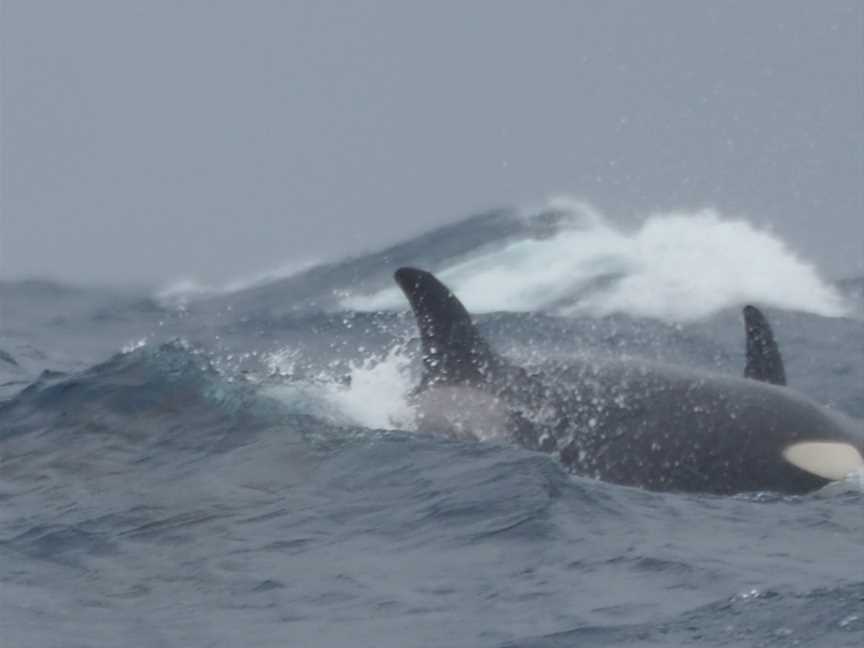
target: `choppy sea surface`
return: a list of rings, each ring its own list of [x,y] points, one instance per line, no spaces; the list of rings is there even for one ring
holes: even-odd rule
[[[492,211],[371,254],[218,287],[183,281],[158,291],[74,286],[42,279],[0,282],[0,645],[12,647],[300,646],[441,647],[688,646],[864,646],[864,487],[854,478],[801,498],[762,493],[728,497],[652,493],[570,475],[551,457],[512,446],[425,436],[416,432],[407,395],[420,375],[415,325],[390,277],[397,266],[411,264],[435,271],[461,297],[494,347],[520,365],[597,356],[643,356],[740,375],[745,361],[741,305],[756,302],[770,316],[785,357],[791,386],[853,417],[864,418],[864,278],[827,279],[775,235],[711,211],[656,214],[630,228],[616,227],[585,204],[558,203],[535,214]]]

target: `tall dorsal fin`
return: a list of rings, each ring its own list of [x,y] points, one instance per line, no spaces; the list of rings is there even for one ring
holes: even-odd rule
[[[394,278],[411,304],[420,334],[425,372],[421,386],[438,383],[476,382],[482,380],[487,371],[497,364],[497,359],[474,325],[468,312],[452,292],[431,273],[416,268],[402,267],[395,272]]]
[[[748,305],[743,308],[746,331],[746,360],[745,377],[777,385],[786,385],[786,378],[783,360],[776,342],[771,328],[764,314],[756,306]]]

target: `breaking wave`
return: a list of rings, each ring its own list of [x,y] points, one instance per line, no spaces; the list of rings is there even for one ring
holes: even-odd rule
[[[589,205],[568,199],[552,200],[546,213],[558,213],[554,231],[539,236],[530,228],[523,237],[503,241],[497,246],[442,264],[437,273],[460,297],[471,312],[546,310],[557,314],[603,316],[618,313],[670,321],[694,321],[747,302],[830,317],[847,316],[850,307],[842,295],[812,265],[800,257],[777,236],[746,221],[728,217],[713,209],[650,214],[634,229],[618,227]],[[395,287],[370,294],[349,296],[341,301],[344,308],[369,311],[404,308],[404,300]]]
[[[182,306],[192,300],[235,293],[292,277],[315,265],[318,261],[304,261],[285,264],[276,268],[229,281],[223,284],[207,284],[193,278],[183,278],[175,280],[157,291],[156,296],[157,300],[164,305],[175,306]]]

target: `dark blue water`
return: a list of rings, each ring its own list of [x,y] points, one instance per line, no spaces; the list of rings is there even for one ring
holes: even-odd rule
[[[480,327],[497,349],[521,363],[590,355],[638,355],[738,374],[745,363],[739,305],[746,300],[766,305],[784,352],[791,384],[811,397],[856,417],[864,417],[864,325],[860,316],[862,280],[829,283],[766,235],[738,230],[742,245],[765,246],[760,278],[751,280],[647,244],[650,232],[619,233],[618,247],[609,244],[607,227],[578,225],[592,245],[566,250],[566,274],[554,261],[555,248],[571,246],[572,227],[547,214],[528,220],[490,213],[378,253],[318,267],[284,279],[236,290],[154,293],[25,281],[0,283],[0,634],[2,646],[538,646],[864,646],[864,490],[854,478],[801,498],[765,493],[728,497],[652,493],[570,476],[550,457],[514,447],[425,436],[414,431],[406,395],[419,375],[416,334],[409,313],[389,308],[391,272],[408,262],[438,270],[479,314]],[[691,283],[683,290],[658,269],[677,264]],[[718,225],[696,219],[688,227],[709,229]]]

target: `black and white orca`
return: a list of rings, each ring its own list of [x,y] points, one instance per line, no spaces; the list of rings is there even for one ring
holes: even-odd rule
[[[864,432],[859,424],[787,388],[782,358],[768,321],[755,306],[744,307],[748,358],[744,378],[636,360],[573,363],[537,371],[514,366],[495,352],[477,330],[468,312],[450,290],[429,272],[413,268],[399,268],[394,278],[411,304],[420,334],[424,374],[413,397],[420,430],[472,438],[499,438],[503,435],[530,449],[556,453],[564,465],[575,474],[652,490],[728,494],[759,491],[805,494],[864,469]]]

